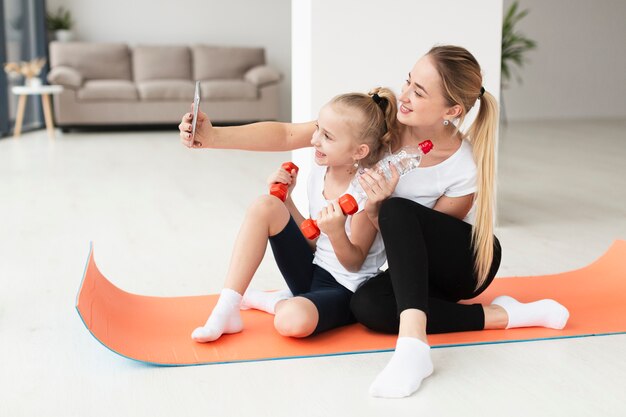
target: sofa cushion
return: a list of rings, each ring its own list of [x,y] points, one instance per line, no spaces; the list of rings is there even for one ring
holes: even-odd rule
[[[245,73],[252,67],[265,64],[264,48],[225,47],[221,47],[202,45],[197,45],[192,48],[193,60],[193,76],[195,80],[226,79],[242,79]]]
[[[74,89],[78,88],[82,85],[83,79],[82,75],[75,69],[70,67],[64,66],[59,66],[54,68],[49,72],[47,76],[47,80],[52,84],[57,84]]]
[[[182,101],[193,102],[195,86],[194,82],[187,80],[151,80],[145,81],[137,82],[137,87],[139,94],[140,100],[167,100],[174,101],[178,100]]]
[[[51,67],[66,66],[76,69],[82,76],[85,80],[94,79],[105,79],[109,80],[114,79],[131,80],[131,71],[130,52],[126,44],[75,42],[51,42],[49,48]]]
[[[92,80],[86,82],[82,88],[78,90],[77,95],[80,100],[101,100],[124,101],[134,101],[138,100],[138,95],[134,83],[124,80]]]
[[[209,80],[201,82],[201,96],[203,100],[256,100],[258,97],[258,91],[257,87],[247,81],[239,80]]]
[[[274,83],[280,80],[281,76],[279,72],[272,68],[268,66],[256,66],[251,69],[245,73],[244,78],[247,81],[257,86],[263,86]]]
[[[191,80],[191,53],[188,47],[178,46],[137,46],[132,50],[133,60],[133,76],[135,81],[174,79],[181,80]]]

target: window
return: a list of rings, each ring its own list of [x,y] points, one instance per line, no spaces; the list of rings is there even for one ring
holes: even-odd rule
[[[0,60],[3,64],[9,62],[29,61],[38,57],[47,57],[47,36],[45,18],[45,0],[0,0]],[[11,94],[11,87],[24,84],[24,79],[20,76],[8,76],[3,69],[0,78],[0,135],[4,136],[9,134],[14,124],[17,105],[17,97]],[[24,118],[24,131],[40,128],[43,124],[43,119],[41,105],[38,100],[28,99],[26,111]],[[48,66],[46,65],[40,76],[45,80]]]

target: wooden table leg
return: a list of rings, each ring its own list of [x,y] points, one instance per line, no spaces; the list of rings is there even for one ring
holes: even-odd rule
[[[50,103],[50,98],[48,94],[42,94],[41,99],[42,97],[42,103],[43,107],[46,126],[48,133],[49,138],[53,139],[55,136],[54,124],[53,122]]]
[[[19,137],[21,133],[24,114],[27,97],[27,95],[20,95],[18,101],[18,106],[14,130],[14,138]]]

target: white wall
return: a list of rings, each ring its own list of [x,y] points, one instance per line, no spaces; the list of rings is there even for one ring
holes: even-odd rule
[[[265,0],[261,1],[239,0],[187,0],[167,1],[139,0],[47,0],[48,10],[56,10],[59,6],[63,6],[71,11],[76,22],[75,29],[78,40],[106,42],[127,42],[131,44],[186,44],[203,43],[230,46],[265,46],[268,63],[278,69],[284,76],[280,91],[281,105],[281,120],[289,121],[291,117],[291,0]]]
[[[530,62],[519,71],[524,84],[515,83],[504,91],[504,103],[509,120],[599,118],[626,118],[626,54],[623,49],[626,38],[626,0],[600,0],[596,1],[576,0],[520,0],[520,8],[531,10],[518,26],[520,31],[538,43],[537,49],[528,54]],[[505,9],[511,4],[513,0],[505,0]]]
[[[435,44],[455,44],[463,46],[473,53],[482,66],[485,88],[499,98],[502,7],[502,0],[485,0],[478,2],[455,0],[436,2],[425,0],[396,0],[385,2],[378,0],[292,0],[293,61],[292,65],[293,93],[293,120],[299,122],[315,119],[321,106],[336,94],[352,91],[366,91],[375,86],[386,86],[398,91],[415,61]],[[301,167],[299,178],[306,178],[311,160],[309,149],[294,152],[293,160]],[[294,198],[300,209],[306,212],[306,187],[296,187]],[[472,119],[472,112],[467,119]]]

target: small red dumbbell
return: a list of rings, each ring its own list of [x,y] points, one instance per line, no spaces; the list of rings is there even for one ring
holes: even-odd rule
[[[283,183],[273,183],[270,187],[269,193],[284,202],[286,200],[288,188],[288,185]],[[287,172],[291,174],[292,170],[296,169],[296,173],[300,170],[294,163],[290,162],[286,162],[281,165],[281,168],[285,169]]]
[[[352,215],[358,211],[358,205],[356,201],[352,195],[348,194],[344,194],[344,195],[340,197],[338,201],[343,213],[347,215]],[[311,240],[317,238],[320,234],[320,230],[317,225],[316,220],[308,219],[303,221],[300,227],[302,232],[305,237]]]

